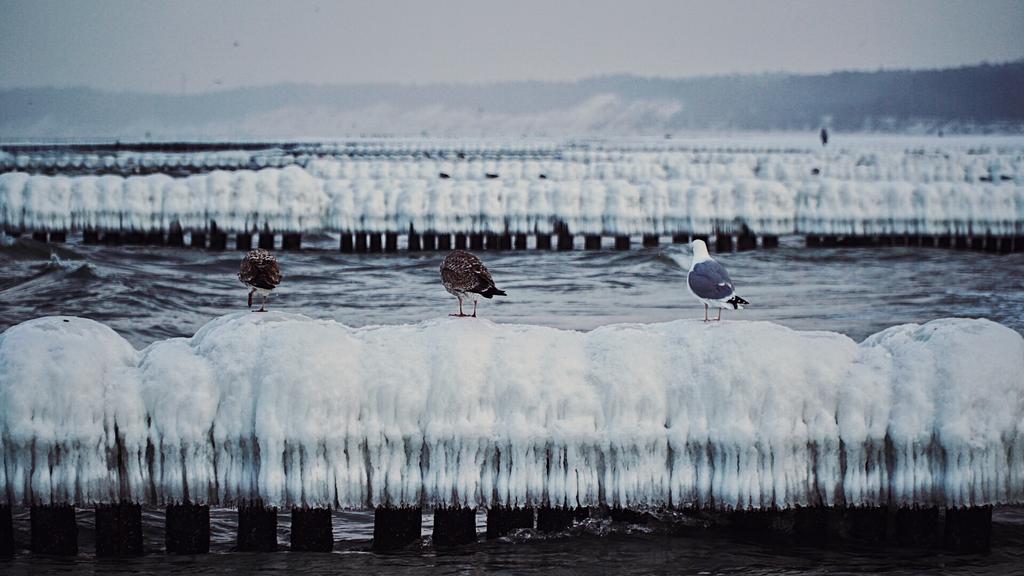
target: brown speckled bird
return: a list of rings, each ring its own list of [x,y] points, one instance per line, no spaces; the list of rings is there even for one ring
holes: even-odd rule
[[[242,260],[238,277],[247,287],[251,288],[248,297],[248,305],[251,309],[253,302],[253,294],[257,293],[263,298],[259,312],[266,312],[265,308],[270,292],[280,284],[282,277],[276,257],[265,249],[258,248],[248,252]]]
[[[490,273],[478,258],[471,253],[461,250],[455,250],[448,254],[441,265],[440,272],[444,288],[459,300],[459,314],[449,314],[453,316],[462,317],[469,316],[476,317],[476,309],[479,296],[489,299],[496,295],[505,296],[505,292],[496,287]],[[462,307],[464,299],[472,299],[474,306],[473,313],[469,315],[464,314]]]

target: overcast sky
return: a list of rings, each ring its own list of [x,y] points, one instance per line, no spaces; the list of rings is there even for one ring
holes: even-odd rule
[[[398,82],[413,83],[540,79],[562,80],[617,73],[670,77],[775,71],[807,73],[851,69],[939,67],[1024,58],[1024,0],[920,1],[778,1],[554,0],[364,1],[286,1],[0,0],[0,88],[35,86],[81,86],[169,93],[196,92],[290,81],[316,83]]]

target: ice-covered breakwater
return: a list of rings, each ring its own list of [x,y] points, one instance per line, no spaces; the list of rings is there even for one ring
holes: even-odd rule
[[[435,234],[549,234],[563,232],[595,236],[748,234],[772,236],[787,234],[974,236],[1024,237],[1024,183],[1007,182],[844,180],[820,176],[779,180],[742,174],[707,175],[706,166],[667,175],[659,165],[632,165],[632,173],[572,175],[565,179],[518,176],[506,172],[499,178],[438,178],[433,163],[428,169],[410,168],[401,173],[332,171],[291,166],[281,169],[217,171],[175,179],[162,173],[145,176],[51,176],[14,172],[0,174],[0,224],[8,230],[161,233],[177,229],[205,234],[211,231],[297,233],[322,231],[368,234],[417,232]]]
[[[40,318],[12,327],[0,335],[0,431],[3,443],[0,483],[13,503],[134,501],[154,504],[186,500],[227,504],[255,497],[269,503],[351,507],[410,504],[487,506],[501,504],[745,507],[762,508],[802,505],[975,505],[1024,501],[1024,337],[986,320],[950,319],[893,327],[858,343],[836,333],[794,331],[769,323],[731,322],[709,325],[697,322],[609,326],[585,333],[540,327],[442,319],[410,325],[352,328],[333,322],[274,312],[233,314],[211,321],[193,337],[159,341],[139,352],[102,323],[71,317]]]

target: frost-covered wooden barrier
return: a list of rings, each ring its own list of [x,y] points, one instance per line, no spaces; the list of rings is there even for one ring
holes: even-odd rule
[[[444,319],[411,325],[350,328],[333,322],[274,312],[233,314],[214,320],[189,339],[159,340],[140,352],[104,325],[80,318],[52,317],[25,322],[0,334],[0,431],[4,445],[0,481],[8,506],[33,506],[42,538],[74,530],[66,506],[100,505],[115,543],[135,536],[141,505],[168,506],[168,550],[201,548],[205,506],[240,506],[239,548],[275,547],[276,506],[293,509],[293,549],[325,549],[332,508],[375,508],[380,527],[375,547],[395,547],[417,538],[423,508],[435,510],[444,543],[475,537],[474,510],[488,509],[488,533],[496,537],[521,527],[564,530],[586,509],[662,510],[719,515],[738,530],[771,520],[797,533],[818,534],[836,521],[850,533],[868,533],[880,522],[907,539],[944,517],[955,535],[984,522],[993,505],[1024,502],[1024,337],[986,320],[949,319],[888,329],[858,344],[839,333],[798,332],[764,322],[698,323],[608,326],[589,332]],[[38,550],[68,550],[52,542],[39,541]],[[137,549],[123,543],[105,550],[128,554]]]
[[[38,240],[63,241],[69,233],[81,233],[85,242],[160,244],[213,248],[301,248],[303,233],[335,232],[343,252],[372,252],[467,249],[486,250],[630,248],[638,239],[644,245],[714,238],[717,251],[776,246],[780,235],[801,234],[810,246],[915,245],[1008,252],[1024,249],[1024,157],[1019,150],[979,153],[956,149],[934,151],[850,150],[833,153],[786,150],[683,149],[668,147],[579,148],[568,145],[529,146],[499,145],[465,147],[410,142],[385,145],[346,146],[291,143],[270,149],[222,148],[119,150],[13,148],[0,154],[0,223],[10,234],[31,233]]]

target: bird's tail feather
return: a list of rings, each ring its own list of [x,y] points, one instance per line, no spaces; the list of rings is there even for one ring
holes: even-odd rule
[[[491,286],[479,293],[484,297],[489,299],[496,295],[501,296],[507,296],[506,292],[496,288],[495,286]]]
[[[733,298],[729,299],[726,303],[732,305],[734,309],[742,309],[744,304],[745,305],[749,304],[749,302],[742,298],[734,294]]]

